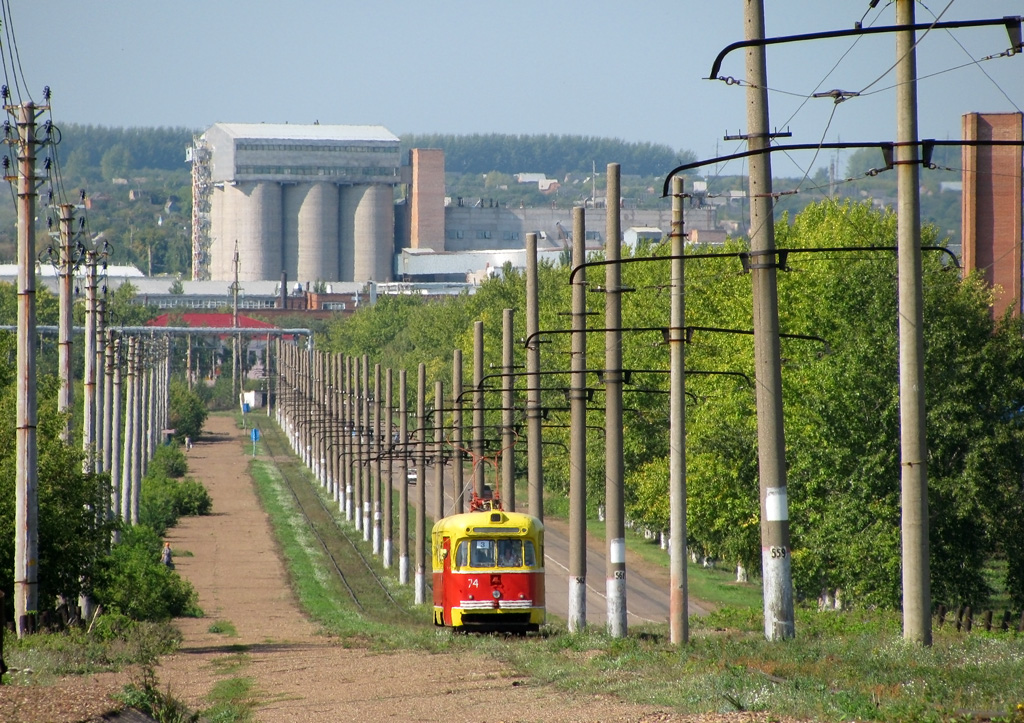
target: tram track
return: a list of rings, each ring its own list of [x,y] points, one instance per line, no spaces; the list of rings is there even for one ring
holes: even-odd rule
[[[275,425],[267,425],[271,427],[261,437],[267,460],[277,472],[283,486],[291,495],[296,509],[327,558],[329,568],[360,614],[379,622],[399,622],[406,624],[417,619],[417,615],[402,605],[389,590],[387,584],[350,533],[325,501],[317,485],[309,480],[307,471],[289,451],[280,431]]]

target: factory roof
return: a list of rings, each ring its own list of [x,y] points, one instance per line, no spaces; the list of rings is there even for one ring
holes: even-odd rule
[[[255,124],[247,123],[217,123],[213,125],[229,136],[238,139],[322,140],[373,141],[397,142],[401,140],[381,125],[328,125],[312,124],[308,125],[264,123]]]

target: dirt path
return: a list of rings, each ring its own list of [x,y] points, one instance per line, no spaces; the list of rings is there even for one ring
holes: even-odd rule
[[[750,714],[679,716],[653,706],[627,704],[606,696],[573,697],[555,689],[532,686],[492,659],[410,652],[380,654],[360,649],[345,649],[339,640],[324,635],[298,610],[266,516],[260,507],[247,472],[246,436],[228,417],[210,417],[206,432],[189,454],[190,474],[203,482],[213,498],[214,515],[185,519],[169,533],[177,569],[196,589],[206,618],[177,620],[185,640],[179,652],[162,658],[156,670],[160,687],[197,710],[210,707],[209,694],[219,682],[234,678],[249,678],[260,703],[253,716],[259,721],[472,721],[761,721],[769,718]],[[96,711],[110,709],[109,694],[131,679],[129,672],[66,679],[49,689],[0,688],[0,721],[67,722],[98,719]],[[238,635],[209,632],[215,621],[229,622]],[[88,705],[71,706],[70,699],[87,699]]]
[[[609,699],[587,699],[567,708],[564,694],[527,687],[508,670],[489,660],[472,666],[454,656],[419,653],[378,654],[343,648],[338,641],[318,634],[317,628],[302,615],[294,600],[267,521],[247,474],[242,432],[226,417],[211,417],[202,441],[189,453],[190,473],[206,485],[213,499],[214,516],[186,519],[168,535],[178,553],[177,570],[195,586],[207,618],[177,620],[186,640],[179,652],[162,660],[157,672],[162,684],[195,709],[209,706],[207,695],[218,681],[234,676],[251,678],[264,703],[255,712],[259,721],[335,721],[345,716],[363,721],[410,720],[429,721],[538,720],[668,720],[660,710],[623,704]],[[228,620],[238,632],[235,638],[207,631],[215,620]],[[502,704],[483,711],[469,701],[502,700]],[[474,671],[453,689],[452,670]],[[238,646],[247,646],[241,658]]]

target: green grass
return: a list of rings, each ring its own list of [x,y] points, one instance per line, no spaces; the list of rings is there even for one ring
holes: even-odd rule
[[[216,634],[223,634],[232,637],[237,637],[237,631],[234,625],[230,621],[224,620],[217,620],[208,626],[208,632]]]
[[[252,678],[235,677],[218,681],[207,696],[213,705],[203,711],[202,720],[212,723],[245,723],[253,719],[253,711],[258,705],[258,695]]]
[[[765,641],[759,584],[735,584],[732,571],[688,567],[689,592],[718,606],[711,615],[690,618],[690,644],[671,646],[666,625],[648,625],[623,639],[611,639],[600,625],[570,635],[561,623],[545,626],[540,635],[524,637],[438,635],[423,622],[430,619],[429,603],[417,610],[411,603],[411,586],[393,586],[397,596],[422,619],[405,626],[383,625],[352,610],[345,594],[332,588],[321,553],[304,537],[289,495],[283,493],[272,469],[258,459],[252,467],[262,499],[281,541],[301,602],[314,619],[346,644],[375,648],[482,654],[507,663],[532,684],[553,686],[571,693],[616,695],[626,700],[657,705],[683,713],[754,711],[827,721],[866,720],[944,722],[979,720],[1024,721],[1024,661],[1024,636],[1017,634],[956,633],[950,625],[935,631],[931,648],[903,642],[899,614],[875,611],[820,612],[810,607],[797,609],[795,639],[779,642]],[[667,553],[639,536],[629,535],[628,546],[639,554],[667,565]],[[973,716],[972,712],[996,713],[997,718]],[[382,571],[393,582],[398,570]],[[558,514],[554,503],[545,512]]]

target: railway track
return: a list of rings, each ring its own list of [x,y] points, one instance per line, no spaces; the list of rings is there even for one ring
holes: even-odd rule
[[[391,592],[386,581],[378,571],[376,560],[369,559],[351,532],[324,498],[317,483],[310,480],[308,472],[290,452],[280,430],[271,423],[261,437],[268,463],[278,472],[284,488],[293,498],[296,508],[327,558],[329,567],[355,608],[362,615],[377,622],[406,624],[420,622],[421,616],[405,607]]]

